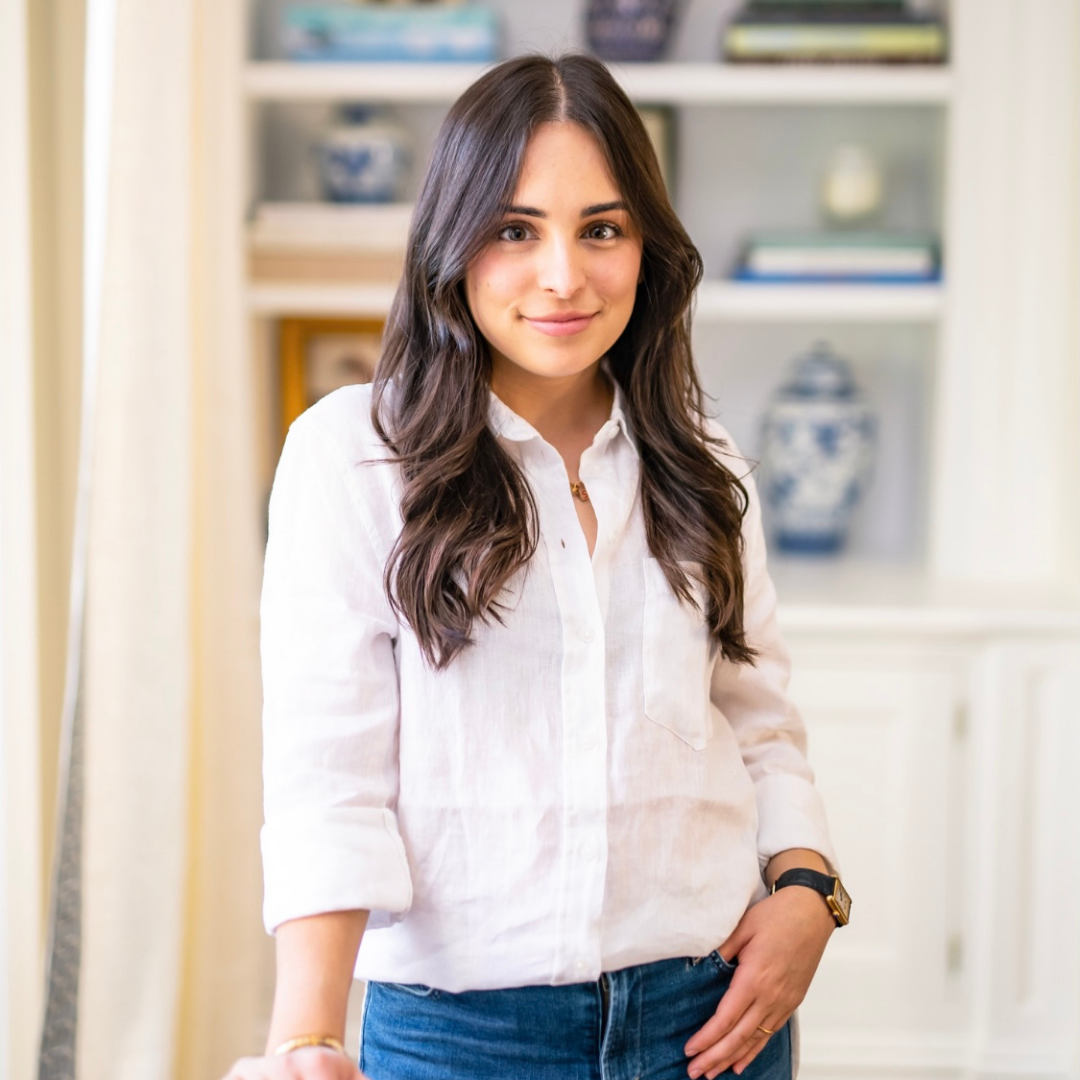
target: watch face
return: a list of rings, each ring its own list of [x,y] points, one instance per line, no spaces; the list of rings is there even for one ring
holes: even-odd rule
[[[847,924],[850,918],[851,898],[838,878],[836,878],[833,894],[830,898],[834,912],[841,925]]]

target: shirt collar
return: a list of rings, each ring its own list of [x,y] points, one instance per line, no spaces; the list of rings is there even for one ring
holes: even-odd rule
[[[523,443],[541,437],[534,427],[509,407],[493,391],[490,392],[489,425],[496,435],[511,441]],[[609,443],[620,432],[633,447],[625,407],[625,402],[622,390],[617,381],[613,379],[614,395],[610,416],[597,434],[598,439],[605,435]]]

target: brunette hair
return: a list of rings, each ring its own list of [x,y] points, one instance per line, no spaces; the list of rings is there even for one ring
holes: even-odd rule
[[[401,469],[403,526],[385,569],[384,584],[391,604],[413,630],[429,663],[443,669],[470,641],[474,620],[499,619],[501,590],[532,557],[538,541],[538,514],[527,479],[489,427],[491,354],[470,313],[463,288],[467,268],[495,235],[514,190],[529,139],[540,123],[572,121],[594,136],[642,238],[642,278],[629,324],[607,354],[610,372],[623,391],[630,428],[640,456],[640,497],[649,549],[682,602],[696,604],[688,570],[708,595],[704,617],[723,654],[735,662],[753,662],[743,627],[742,520],[748,503],[745,487],[715,456],[724,443],[709,434],[690,348],[691,304],[704,270],[700,256],[670,205],[652,144],[635,108],[601,61],[574,52],[554,58],[526,54],[497,65],[472,84],[452,106],[437,136],[412,219],[403,274],[389,317],[374,387],[371,418]]]

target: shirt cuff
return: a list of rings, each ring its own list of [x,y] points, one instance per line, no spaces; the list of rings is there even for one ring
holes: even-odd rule
[[[835,874],[839,874],[838,863],[830,840],[823,800],[819,791],[812,782],[790,773],[769,773],[759,778],[754,784],[758,809],[758,852],[762,872],[771,858],[783,851],[795,848],[810,849],[820,854]]]
[[[260,834],[264,875],[263,923],[270,934],[286,920],[334,911],[363,910],[399,914],[408,910],[412,901],[412,883],[407,858],[393,812],[387,809],[361,808],[344,808],[264,825]]]

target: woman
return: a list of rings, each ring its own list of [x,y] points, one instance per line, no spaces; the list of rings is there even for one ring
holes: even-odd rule
[[[263,833],[266,927],[277,935],[278,984],[266,1056],[238,1061],[230,1077],[357,1076],[341,1049],[348,989],[354,974],[367,980],[360,1067],[371,1080],[718,1076],[724,1070],[775,1080],[792,1076],[790,1022],[837,921],[818,891],[833,859],[823,813],[804,755],[804,727],[785,695],[787,659],[777,633],[755,492],[721,430],[705,421],[689,346],[690,304],[702,272],[700,257],[670,207],[649,140],[631,104],[597,60],[574,55],[512,59],[488,72],[454,104],[438,136],[412,222],[407,257],[374,387],[350,387],[326,397],[292,425],[275,479],[263,595],[266,821]],[[790,869],[809,871],[793,888],[767,889]]]

